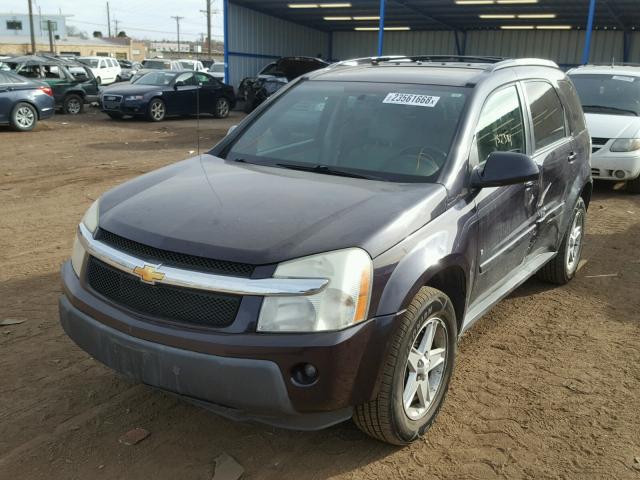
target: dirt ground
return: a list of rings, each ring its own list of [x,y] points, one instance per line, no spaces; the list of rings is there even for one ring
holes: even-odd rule
[[[460,343],[458,362],[447,401],[435,425],[424,439],[407,448],[394,448],[367,438],[350,422],[316,433],[291,432],[258,425],[233,423],[151,388],[131,384],[90,358],[65,336],[58,322],[59,266],[69,256],[75,227],[90,202],[106,190],[134,176],[190,156],[196,149],[196,120],[182,119],[153,124],[142,121],[112,121],[95,110],[76,117],[59,115],[26,135],[0,128],[0,319],[24,320],[22,324],[0,327],[0,479],[211,479],[216,456],[225,451],[242,464],[248,479],[497,478],[640,478],[640,198],[606,186],[598,186],[589,212],[584,264],[574,282],[559,289],[531,280],[486,315]],[[201,142],[204,148],[213,145],[241,115],[235,112],[229,120],[202,119]],[[121,445],[117,438],[134,427],[145,427],[151,435],[136,446]]]

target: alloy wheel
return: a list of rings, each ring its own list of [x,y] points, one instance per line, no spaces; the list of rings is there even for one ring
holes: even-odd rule
[[[67,110],[69,114],[77,114],[81,111],[81,106],[80,102],[76,99],[74,98],[67,101]]]
[[[414,339],[407,361],[405,369],[405,377],[402,400],[405,413],[412,420],[419,420],[426,415],[443,381],[447,356],[448,334],[445,322],[435,316],[425,321]]]
[[[224,99],[220,99],[219,101],[218,99],[217,110],[218,116],[222,117],[226,117],[228,115],[229,111],[229,103]]]
[[[163,103],[159,101],[157,101],[152,103],[150,109],[152,118],[157,121],[162,120],[165,114],[165,107]]]
[[[34,123],[35,119],[35,115],[32,109],[28,107],[24,106],[18,109],[16,113],[15,120],[16,124],[21,128],[26,129],[30,128]]]
[[[577,211],[574,217],[571,228],[569,232],[569,237],[567,243],[566,268],[568,273],[572,273],[576,270],[581,254],[584,229],[584,216],[582,211]]]

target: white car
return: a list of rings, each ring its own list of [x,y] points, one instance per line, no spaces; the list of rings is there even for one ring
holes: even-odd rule
[[[592,153],[591,162],[593,179],[615,181],[626,181],[628,190],[635,193],[640,193],[640,67],[624,66],[602,66],[588,65],[573,69],[568,72],[579,94],[592,140]]]
[[[78,57],[79,61],[86,64],[91,70],[94,76],[97,80],[99,84],[105,85],[116,82],[121,81],[121,68],[116,59],[108,57],[93,56],[95,57]]]
[[[206,71],[206,69],[202,63],[201,61],[189,59],[180,59],[176,61],[178,61],[183,69],[185,70],[202,71]]]
[[[209,73],[213,76],[219,80],[224,83],[226,83],[225,72],[225,63],[213,63],[209,69]]]

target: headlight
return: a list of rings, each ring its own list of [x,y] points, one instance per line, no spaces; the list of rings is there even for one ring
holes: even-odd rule
[[[74,241],[71,259],[72,267],[77,276],[80,277],[81,268],[84,260],[85,255],[85,251],[76,234]]]
[[[633,151],[640,150],[640,138],[636,138],[632,139],[616,139],[610,148],[610,151],[615,152],[629,152]]]
[[[97,199],[89,208],[84,215],[82,219],[82,222],[85,226],[91,233],[95,233],[98,225],[99,211],[99,202]]]
[[[142,95],[131,95],[129,96],[125,96],[125,101],[140,101],[144,99],[144,96]]]
[[[263,302],[257,328],[259,332],[305,332],[335,330],[343,329],[367,319],[372,279],[372,260],[365,251],[357,248],[348,249],[310,256],[280,264],[275,271],[274,277],[283,278],[324,278],[330,281],[322,292],[308,296],[282,297],[266,297]]]

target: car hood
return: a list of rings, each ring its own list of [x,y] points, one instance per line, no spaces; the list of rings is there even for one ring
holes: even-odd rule
[[[588,129],[592,137],[599,138],[637,138],[640,131],[640,117],[632,116],[592,113],[585,113]]]
[[[118,84],[111,86],[103,88],[100,92],[104,95],[128,95],[143,94],[151,92],[155,92],[164,90],[167,87],[163,87],[155,85],[140,85],[132,84],[126,83],[128,84]]]
[[[288,81],[290,81],[300,76],[315,70],[327,67],[329,64],[319,59],[310,57],[285,57],[280,59],[276,62],[277,68],[280,71],[285,75]]]
[[[166,250],[224,260],[258,265],[275,263],[312,254],[351,247],[362,247],[374,258],[445,211],[446,189],[440,184],[403,184],[357,179],[231,162],[209,155],[203,155],[144,175],[115,188],[103,196],[100,206],[100,228],[141,243]]]

